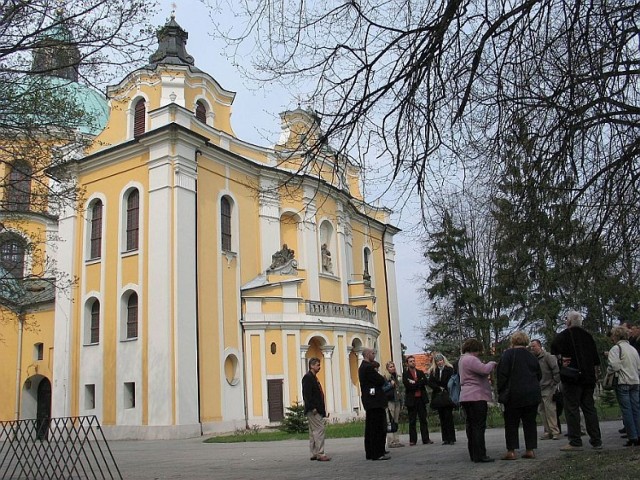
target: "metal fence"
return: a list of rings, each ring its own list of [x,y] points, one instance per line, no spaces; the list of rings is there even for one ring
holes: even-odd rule
[[[0,421],[0,479],[14,479],[18,480],[29,479],[123,479],[96,416],[81,416],[44,419],[36,420]]]

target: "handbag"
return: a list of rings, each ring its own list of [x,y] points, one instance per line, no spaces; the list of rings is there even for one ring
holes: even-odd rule
[[[398,423],[396,422],[391,414],[390,410],[387,409],[387,415],[388,419],[387,426],[387,432],[390,433],[394,433],[398,431]]]
[[[430,405],[431,409],[448,408],[452,408],[456,406],[454,402],[451,399],[448,390],[442,390],[441,392],[433,393]]]
[[[602,382],[602,386],[604,390],[615,390],[618,384],[618,372],[611,371],[607,371]],[[622,360],[622,350],[619,344],[618,344],[620,360]]]
[[[581,374],[580,366],[578,360],[578,354],[573,337],[571,330],[569,328],[569,335],[571,339],[573,346],[576,360],[577,368],[568,366],[561,365],[559,371],[561,377],[565,382],[570,383],[577,383],[578,380]]]
[[[561,390],[559,385],[558,385],[552,396],[552,401],[557,402],[555,403],[562,402],[563,400],[563,394]]]

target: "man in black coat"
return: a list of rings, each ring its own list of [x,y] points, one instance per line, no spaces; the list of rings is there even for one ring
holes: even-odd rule
[[[407,356],[407,364],[408,368],[403,373],[403,382],[406,394],[405,399],[405,404],[408,410],[410,446],[416,445],[417,441],[416,419],[419,417],[421,438],[423,444],[433,444],[429,437],[426,406],[428,402],[428,397],[426,389],[427,382],[427,378],[424,372],[416,368],[415,356]]]
[[[598,416],[594,400],[594,392],[596,384],[596,369],[600,364],[600,358],[598,354],[596,344],[591,334],[582,328],[583,318],[579,312],[570,310],[565,317],[566,329],[557,334],[551,345],[551,354],[561,356],[563,367],[569,367],[579,370],[579,375],[574,379],[564,374],[561,366],[560,373],[563,393],[565,417],[567,421],[569,444],[560,449],[564,451],[581,450],[582,444],[580,422],[580,408],[584,415],[586,428],[592,447],[596,449],[602,449],[602,442]]]
[[[385,379],[377,370],[379,363],[375,361],[376,351],[366,347],[363,351],[363,360],[358,371],[362,402],[366,413],[364,440],[366,459],[375,460],[387,460],[391,457],[385,454],[386,432],[387,420],[386,415],[387,399],[382,387],[385,383]]]
[[[324,454],[325,426],[324,418],[327,416],[323,391],[317,375],[321,368],[319,359],[314,357],[309,360],[309,371],[303,376],[302,383],[302,390],[304,405],[304,411],[308,419],[310,442],[311,460],[324,461],[329,461],[331,458]]]

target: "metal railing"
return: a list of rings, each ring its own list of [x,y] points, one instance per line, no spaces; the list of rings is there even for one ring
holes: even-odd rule
[[[98,421],[94,415],[80,417],[66,417],[35,420],[0,421],[0,479],[14,479],[18,480],[29,479],[123,479]]]

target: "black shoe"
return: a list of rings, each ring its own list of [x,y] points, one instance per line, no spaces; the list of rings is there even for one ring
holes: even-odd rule
[[[486,456],[482,458],[473,462],[477,463],[490,463],[495,461],[493,458]]]
[[[624,444],[623,445],[624,447],[635,446],[639,445],[638,440],[629,440]]]
[[[626,428],[624,427],[620,429],[617,431],[621,434],[627,433],[626,432]]]
[[[623,434],[622,436],[621,434],[621,438],[628,438],[628,435],[627,434]]]

